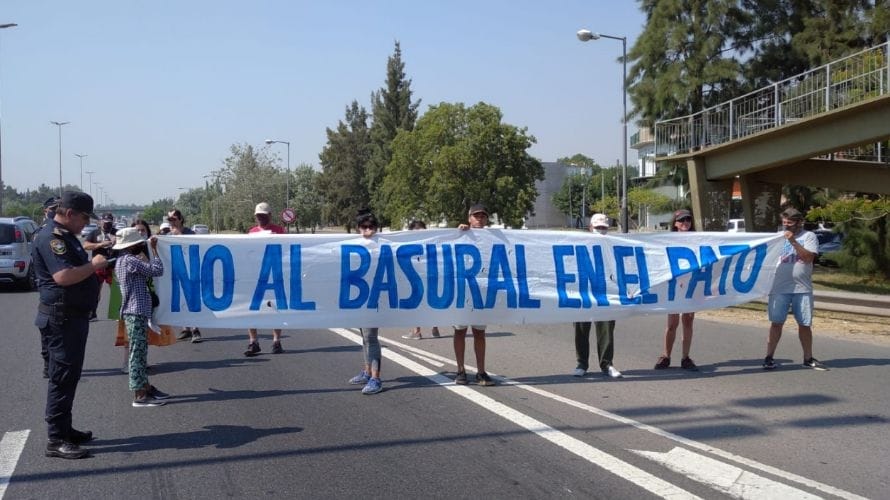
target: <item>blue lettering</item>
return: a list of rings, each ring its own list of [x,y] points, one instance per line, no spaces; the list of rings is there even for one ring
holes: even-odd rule
[[[234,297],[235,275],[233,257],[229,249],[221,245],[213,245],[206,252],[201,266],[202,286],[202,297],[204,305],[213,312],[227,309],[232,303]],[[214,295],[214,267],[217,260],[221,264],[223,275],[222,281],[223,287],[222,294],[218,297]]]
[[[735,290],[741,293],[746,293],[753,289],[761,270],[764,261],[766,257],[767,247],[764,243],[753,248],[755,255],[755,260],[753,264],[747,281],[742,280],[742,274],[747,257],[752,249],[748,249],[741,253],[734,272],[733,279],[733,286]]]
[[[484,308],[480,289],[477,280],[477,276],[481,269],[481,254],[476,246],[468,244],[458,244],[454,246],[455,250],[457,290],[456,308],[464,308],[466,299],[466,288],[469,288],[472,301],[472,306],[475,310]],[[467,265],[467,256],[471,262]]]
[[[509,264],[506,248],[503,244],[495,244],[492,248],[491,263],[488,275],[487,294],[485,307],[490,309],[496,307],[497,297],[497,292],[501,290],[505,291],[507,296],[507,308],[516,308],[517,302],[517,292],[515,288],[512,273]]]
[[[668,300],[671,301],[675,300],[675,296],[677,280],[676,278],[686,273],[692,272],[697,265],[697,259],[693,251],[686,247],[666,247],[666,252],[668,259],[672,277],[669,281],[668,285]],[[681,260],[685,261],[689,264],[689,268],[685,269],[680,268],[679,264]]]
[[[171,282],[172,286],[171,307],[171,312],[180,312],[181,291],[184,295],[188,311],[198,313],[201,309],[201,269],[198,245],[189,245],[189,265],[186,266],[181,245],[171,245]]]
[[[396,309],[398,302],[398,294],[397,283],[395,279],[395,264],[393,257],[392,249],[390,245],[382,245],[380,249],[377,266],[368,302],[368,309],[378,309],[380,297],[381,293],[386,292],[388,295],[388,303],[389,309]]]
[[[734,256],[748,250],[750,246],[743,244],[733,244],[731,245],[722,245],[718,247],[721,254],[726,260],[721,271],[721,274],[718,286],[718,294],[722,296],[727,294],[726,284],[731,268]]]
[[[591,245],[592,259],[585,246],[579,245],[575,247],[578,264],[578,271],[579,289],[584,309],[592,308],[591,293],[596,300],[597,306],[608,306],[606,270],[605,270],[601,245]]]
[[[413,266],[411,261],[414,256],[419,256],[423,254],[423,246],[419,244],[407,244],[399,247],[396,252],[396,257],[400,268],[404,274],[409,284],[411,290],[411,294],[408,298],[399,300],[399,309],[416,309],[420,304],[422,300],[424,291],[423,284],[419,274]]]
[[[358,245],[344,245],[341,246],[341,271],[339,299],[339,307],[342,309],[358,309],[367,301],[369,294],[369,285],[363,278],[369,271],[371,260],[370,254],[365,247]],[[351,267],[351,254],[357,254],[360,260],[358,269],[353,270]],[[356,298],[350,299],[351,291],[353,287],[358,290],[358,294]]]
[[[570,298],[566,290],[568,284],[575,282],[575,275],[566,272],[564,260],[566,257],[574,255],[574,248],[570,245],[554,245],[552,248],[554,263],[556,283],[555,282],[558,299],[558,308],[567,308],[580,309],[582,306],[582,301],[577,298]]]
[[[620,246],[616,245],[613,248],[616,264],[617,283],[620,303],[624,305],[651,303],[657,302],[657,295],[648,292],[649,284],[649,280],[644,251],[643,247],[638,247]],[[630,273],[625,266],[625,259],[632,256],[635,258],[637,274]],[[628,285],[639,284],[639,294],[629,292]]]
[[[276,309],[280,310],[287,309],[287,299],[285,291],[282,264],[282,249],[281,245],[271,245],[266,246],[257,283],[255,289],[249,308],[251,311],[258,311],[262,304],[266,291],[270,290],[275,294]]]
[[[524,308],[539,309],[541,302],[539,299],[531,299],[529,289],[527,278],[527,269],[525,256],[524,245],[515,245],[516,259],[517,279],[519,286],[519,307]]]
[[[293,310],[316,310],[316,305],[314,301],[303,301],[302,294],[302,272],[301,249],[301,245],[290,245],[290,252],[291,275],[290,288],[290,302],[289,307]]]
[[[454,301],[455,289],[455,269],[452,249],[451,245],[442,245],[442,251],[443,271],[440,278],[437,257],[437,247],[432,244],[426,245],[427,263],[427,284],[428,296],[427,301],[430,307],[436,309],[448,309]],[[442,282],[442,294],[438,293],[438,282]]]

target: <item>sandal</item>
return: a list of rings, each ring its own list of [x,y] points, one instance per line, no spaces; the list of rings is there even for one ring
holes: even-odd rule
[[[421,340],[423,336],[419,333],[410,332],[407,334],[405,334],[401,336],[401,338],[411,340]]]

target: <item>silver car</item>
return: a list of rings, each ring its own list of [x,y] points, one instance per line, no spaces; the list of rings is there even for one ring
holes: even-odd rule
[[[37,223],[26,217],[16,217],[14,218],[0,218],[0,283],[12,283],[25,290],[32,290],[36,288],[36,280],[32,264],[31,253],[32,240],[38,229]]]
[[[210,234],[210,231],[208,226],[203,224],[197,224],[193,225],[192,229],[195,234]]]

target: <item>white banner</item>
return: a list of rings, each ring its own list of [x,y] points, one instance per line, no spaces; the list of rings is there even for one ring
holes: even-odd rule
[[[710,232],[615,234],[604,236],[582,232],[549,231],[437,229],[433,230],[381,233],[368,240],[353,234],[321,235],[188,235],[160,237],[159,253],[164,263],[164,276],[155,280],[161,303],[156,315],[160,324],[222,328],[396,327],[480,324],[540,324],[617,319],[639,314],[690,312],[744,303],[768,294],[784,240],[780,233],[720,233]]]

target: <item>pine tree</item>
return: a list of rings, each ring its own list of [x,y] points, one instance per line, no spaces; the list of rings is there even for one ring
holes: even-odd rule
[[[386,86],[371,94],[373,120],[370,131],[371,147],[371,154],[365,173],[365,181],[370,197],[371,205],[380,218],[386,219],[384,197],[381,190],[386,167],[392,159],[392,143],[399,130],[412,131],[417,118],[417,111],[420,101],[411,102],[412,92],[410,88],[411,80],[406,79],[399,41],[395,43],[394,54],[387,59]]]
[[[325,199],[324,212],[326,221],[344,225],[349,232],[352,222],[358,210],[369,206],[369,196],[364,177],[365,167],[370,157],[370,136],[367,124],[368,112],[354,100],[346,109],[345,121],[340,121],[336,130],[326,129],[328,141],[319,157],[322,168],[322,174],[319,180],[319,186]]]

